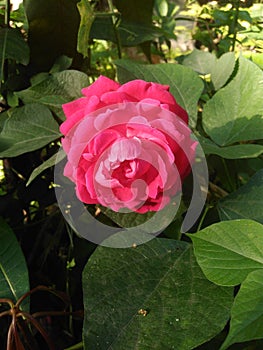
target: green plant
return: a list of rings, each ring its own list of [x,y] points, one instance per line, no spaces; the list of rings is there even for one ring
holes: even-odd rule
[[[263,151],[262,116],[262,2],[254,2],[245,7],[238,1],[205,3],[188,1],[185,6],[166,1],[131,1],[127,4],[120,1],[47,1],[25,0],[19,11],[10,11],[10,1],[0,1],[0,78],[1,82],[0,149],[1,166],[0,227],[0,348],[25,349],[51,348],[62,349],[179,349],[261,349],[263,336],[262,321],[262,234],[262,155]],[[92,83],[101,74],[114,78],[122,84],[137,78],[167,85],[179,104],[187,111],[192,132],[202,146],[209,172],[209,186],[205,205],[195,224],[185,232],[182,226],[191,202],[193,183],[191,176],[186,180],[180,206],[173,219],[160,235],[147,243],[129,248],[115,249],[96,245],[83,238],[64,220],[76,209],[71,201],[61,214],[55,194],[62,197],[67,195],[63,185],[54,181],[54,169],[65,161],[61,146],[59,126],[64,119],[61,105],[81,97],[81,89]],[[152,218],[152,213],[124,215],[96,205],[90,205],[86,208],[94,218],[102,223],[120,228],[140,225]],[[174,47],[178,32],[177,25],[181,18],[197,25],[191,27],[194,49],[185,51]],[[57,316],[57,322],[44,323],[47,316]],[[34,327],[44,336],[39,337]],[[57,301],[62,298],[63,306]]]

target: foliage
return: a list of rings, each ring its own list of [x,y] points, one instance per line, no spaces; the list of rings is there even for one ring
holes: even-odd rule
[[[262,29],[263,5],[261,1],[183,1],[159,0],[151,1],[25,0],[15,12],[7,1],[0,1],[0,185],[0,349],[142,349],[261,349],[263,344],[262,266],[263,262],[262,175],[263,132],[262,117],[263,72]],[[97,246],[82,237],[67,224],[64,217],[70,214],[70,207],[62,214],[58,208],[56,195],[66,195],[54,180],[54,165],[63,164],[65,155],[59,150],[61,145],[59,127],[64,118],[61,105],[81,96],[81,89],[94,81],[101,74],[124,83],[137,78],[168,85],[176,100],[189,113],[189,125],[204,151],[209,173],[209,187],[205,206],[200,217],[187,234],[183,234],[182,223],[187,213],[192,193],[191,176],[186,180],[180,207],[159,237],[137,247],[116,249]],[[116,227],[138,226],[152,217],[152,213],[123,215],[91,204],[87,209],[100,222]]]

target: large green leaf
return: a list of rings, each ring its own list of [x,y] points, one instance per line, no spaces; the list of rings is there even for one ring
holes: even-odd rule
[[[29,63],[29,48],[27,44],[22,35],[18,29],[10,28],[2,28],[0,31],[0,83],[3,78],[3,71],[4,63],[5,59],[14,59],[17,63],[21,63],[25,65]]]
[[[219,201],[218,206],[219,213],[221,220],[244,219],[252,219],[259,222],[263,224],[262,207],[263,209],[263,169],[261,169],[249,180],[247,184],[241,187],[236,191],[230,194]]]
[[[218,287],[205,278],[196,262],[190,245],[184,242],[165,239],[154,239],[148,243],[135,248],[117,249],[99,247],[91,257],[83,272],[83,283],[85,316],[83,333],[85,349],[113,350],[178,349],[191,349],[208,340],[221,331],[227,321],[233,298],[233,288]]]
[[[197,114],[197,103],[203,88],[203,83],[196,73],[190,68],[175,64],[158,64],[154,65],[138,64],[128,60],[117,60],[115,63],[117,67],[118,80],[122,83],[135,79],[142,79],[148,81],[156,82],[170,86],[170,91],[174,96],[176,100],[189,114],[189,122],[192,127],[196,126]]]
[[[242,284],[234,301],[231,311],[230,331],[221,349],[224,350],[234,343],[263,338],[263,298],[262,294],[263,280],[263,226],[255,221],[247,220],[237,220],[233,221],[228,221],[215,224],[193,235],[189,235],[193,241],[195,255],[200,266],[209,280],[220,285],[235,285]]]
[[[140,23],[129,22],[122,20],[118,27],[114,26],[112,16],[111,14],[102,16],[95,17],[95,18],[92,24],[90,32],[90,37],[96,39],[108,40],[116,43],[119,38],[122,46],[135,46],[143,43],[157,38],[164,34],[163,30],[161,28],[151,25],[147,25]],[[118,33],[115,31],[118,30]]]
[[[29,281],[27,268],[24,256],[20,247],[18,243],[15,235],[9,226],[5,222],[4,220],[0,218],[0,284],[0,298],[8,298],[14,301],[16,301],[24,294],[29,291]]]
[[[15,93],[23,102],[25,104],[37,102],[47,106],[48,107],[61,118],[64,119],[64,115],[62,110],[61,105],[68,102],[81,96],[81,89],[89,85],[89,81],[87,75],[81,72],[74,70],[67,70],[47,76],[44,76],[43,80],[27,89]]]
[[[238,71],[233,80],[225,87],[219,90],[205,105],[203,111],[203,125],[206,132],[212,139],[216,143],[221,146],[233,144],[234,142],[241,141],[263,139],[263,103],[262,99],[263,93],[263,72],[255,64],[240,56]]]
[[[262,339],[263,337],[263,270],[258,270],[251,272],[243,282],[239,291],[234,301],[231,312],[230,331],[224,343],[220,349],[221,350],[227,349],[232,344],[257,339]]]
[[[1,116],[2,129],[0,133],[0,138],[6,142],[0,150],[0,157],[14,157],[27,152],[33,151],[42,147],[53,141],[61,136],[58,129],[58,125],[48,108],[39,104],[29,104],[22,107],[11,109],[3,113]]]
[[[214,86],[215,90],[217,90],[224,86],[230,77],[234,69],[235,63],[235,54],[232,52],[224,53],[218,60],[215,55],[208,52],[198,50],[194,50],[193,52],[184,59],[183,64],[190,67],[200,74],[203,75],[211,74],[211,79]]]
[[[220,285],[231,286],[240,284],[247,276],[252,271],[263,268],[263,226],[255,221],[249,220],[234,220],[217,223],[206,228],[195,234],[189,235],[193,241],[195,256],[204,273],[209,280]]]
[[[243,144],[230,146],[222,147],[219,146],[209,139],[207,138],[201,137],[200,135],[196,135],[202,147],[205,154],[210,155],[208,154],[213,154],[217,155],[226,159],[236,159],[253,158],[257,157],[263,153],[263,147],[262,145],[254,144]]]

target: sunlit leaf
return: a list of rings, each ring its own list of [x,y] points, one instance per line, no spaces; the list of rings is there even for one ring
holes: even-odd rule
[[[224,54],[218,59],[216,58],[215,54],[199,50],[195,50],[183,60],[183,64],[190,67],[200,74],[203,75],[211,74],[211,79],[214,86],[215,90],[217,90],[224,86],[230,77],[234,69],[235,65],[235,55],[232,51]]]
[[[231,312],[230,331],[225,341],[220,350],[227,349],[232,344],[257,339],[262,339],[263,337],[263,269],[251,272],[243,282],[234,301]]]
[[[240,56],[238,72],[231,82],[225,87],[219,90],[205,105],[203,111],[203,125],[206,132],[212,139],[216,143],[221,146],[230,145],[238,141],[243,141],[263,139],[263,104],[262,100],[263,90],[263,73],[260,68],[245,58]]]
[[[87,0],[81,0],[77,5],[80,15],[81,19],[78,34],[78,41],[77,48],[78,52],[82,53],[84,57],[88,57],[88,51],[90,36],[90,30],[95,17],[92,7],[89,1]]]
[[[194,245],[194,251],[198,262],[207,278],[211,281],[220,285],[231,286],[240,284],[247,276],[251,272],[257,269],[263,269],[263,226],[255,221],[249,220],[235,220],[231,221],[226,221],[214,224],[194,234],[190,235]]]
[[[203,83],[196,73],[190,68],[175,64],[156,64],[154,65],[138,64],[128,60],[117,60],[115,63],[117,67],[118,80],[122,83],[135,79],[142,79],[148,81],[156,82],[170,86],[170,91],[173,95],[178,103],[188,112],[190,120],[189,122],[192,127],[195,126],[197,118],[197,103],[203,89]]]
[[[255,158],[259,156],[263,153],[263,146],[258,144],[244,144],[229,146],[221,147],[216,144],[210,140],[206,138],[202,137],[198,135],[198,139],[203,149],[205,154],[209,155],[210,154],[214,154],[226,159],[238,159],[251,158]]]

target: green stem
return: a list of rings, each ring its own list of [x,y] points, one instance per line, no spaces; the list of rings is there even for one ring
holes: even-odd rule
[[[5,11],[5,25],[8,29],[10,26],[10,17],[11,7],[10,0],[6,0]]]
[[[237,37],[238,27],[239,9],[240,4],[240,0],[236,0],[238,1],[234,1],[235,14],[234,17],[234,33],[232,47],[231,51],[234,52],[235,50],[236,41]]]
[[[203,214],[201,218],[197,228],[197,232],[198,232],[200,231],[203,224],[205,218],[208,212],[208,210],[212,207],[209,205],[207,205],[204,210]]]
[[[65,349],[66,350],[78,350],[83,349],[83,342],[81,342],[79,343],[74,345],[69,348]]]
[[[113,18],[117,16],[111,16],[113,25],[113,29],[115,34],[117,48],[118,54],[118,58],[121,59],[122,57],[121,39],[120,38],[118,27],[119,18]],[[114,13],[114,6],[113,8],[112,0],[108,0],[108,2],[109,8],[111,13]]]
[[[73,231],[67,224],[67,231],[69,239],[69,244],[67,257],[67,261],[71,261],[71,260],[73,256],[74,245],[73,236]],[[69,316],[69,322],[68,326],[71,334],[73,335],[74,334],[73,319],[72,315],[73,311],[72,305],[70,302],[69,307],[69,311],[70,309]],[[71,272],[70,269],[67,269],[66,274],[66,292],[69,296],[70,294],[70,280],[71,282],[70,276]]]

